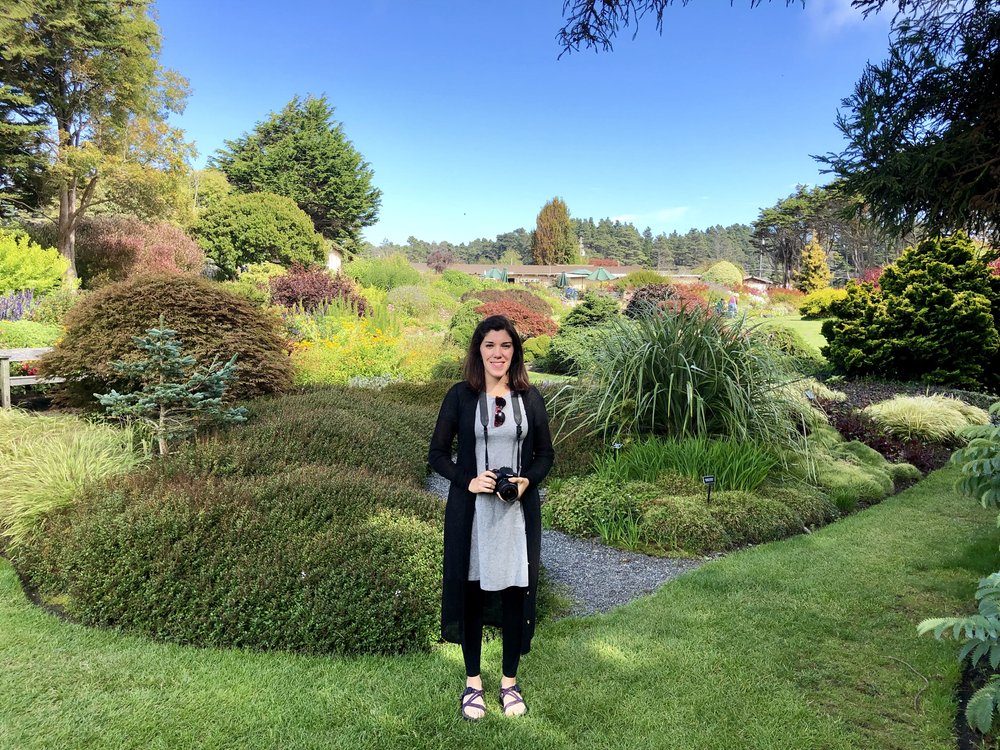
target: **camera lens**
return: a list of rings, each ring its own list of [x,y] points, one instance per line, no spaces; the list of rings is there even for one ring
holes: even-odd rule
[[[518,491],[517,485],[505,479],[498,488],[497,492],[502,499],[508,502],[511,502],[517,499]]]

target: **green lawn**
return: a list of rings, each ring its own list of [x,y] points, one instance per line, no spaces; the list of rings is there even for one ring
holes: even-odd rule
[[[459,748],[669,748],[679,750],[891,748],[952,749],[953,691],[959,672],[953,645],[915,636],[915,625],[922,618],[971,608],[976,578],[998,567],[995,514],[953,494],[954,471],[943,471],[884,503],[817,532],[730,555],[666,585],[659,592],[606,615],[542,625],[520,675],[532,713],[522,720],[504,720],[495,709],[496,671],[487,672],[491,715],[478,725],[460,721],[456,702],[463,672],[459,648],[446,645],[426,654],[396,658],[325,658],[185,648],[63,623],[27,603],[8,564],[0,559],[0,748]],[[500,662],[495,640],[484,648],[485,665]]]
[[[806,320],[798,316],[786,316],[780,317],[755,319],[750,322],[760,322],[765,325],[778,324],[795,330],[804,338],[806,342],[814,346],[818,350],[827,343],[821,332],[822,320]]]

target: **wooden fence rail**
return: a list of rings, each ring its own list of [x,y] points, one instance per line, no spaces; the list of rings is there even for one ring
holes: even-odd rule
[[[51,349],[51,347],[39,348],[0,349],[0,405],[5,409],[11,408],[11,387],[49,383],[65,382],[63,378],[40,378],[36,376],[25,375],[12,377],[10,373],[10,363],[36,360]]]

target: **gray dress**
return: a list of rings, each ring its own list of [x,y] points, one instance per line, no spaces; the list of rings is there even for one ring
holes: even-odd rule
[[[528,564],[525,522],[522,502],[507,503],[494,493],[478,493],[476,499],[472,530],[468,581],[480,581],[480,589],[487,591],[499,591],[512,586],[528,587]],[[490,470],[508,466],[517,472],[516,428],[510,394],[506,394],[505,423],[498,427],[493,427],[493,415],[495,411],[495,398],[487,396],[489,421],[488,428]],[[478,408],[474,414],[475,424],[477,473],[485,471],[485,446]],[[522,400],[522,443],[529,430]]]

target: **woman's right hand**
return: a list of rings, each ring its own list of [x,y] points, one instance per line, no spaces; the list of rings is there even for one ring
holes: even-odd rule
[[[496,483],[496,476],[491,470],[486,470],[471,480],[468,489],[472,494],[489,493],[494,492]]]

